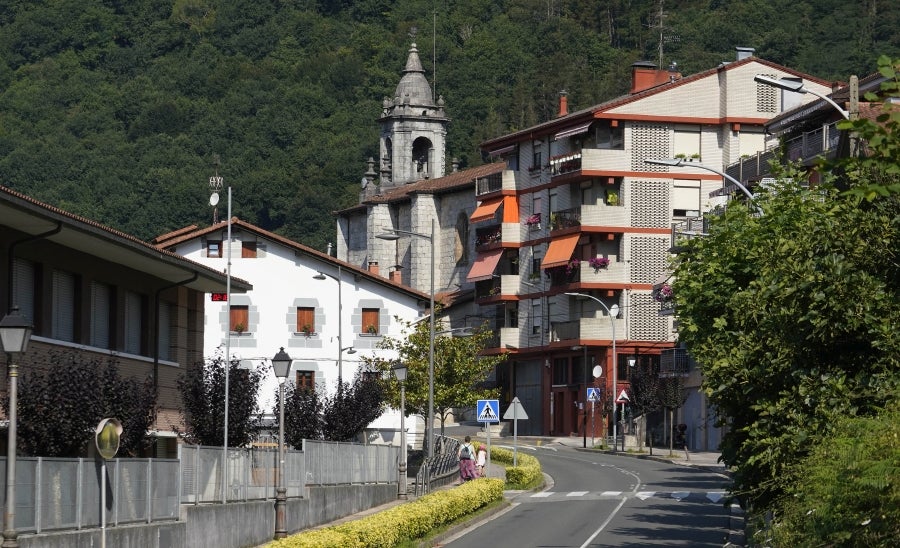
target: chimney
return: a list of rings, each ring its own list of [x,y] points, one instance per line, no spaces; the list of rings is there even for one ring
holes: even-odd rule
[[[451,162],[452,170],[453,174],[459,171],[459,159],[455,157],[453,157]]]
[[[668,70],[660,70],[654,63],[646,61],[640,61],[632,64],[632,84],[630,93],[634,94],[675,80],[681,77],[680,73],[672,73]]]
[[[739,61],[746,59],[753,56],[755,52],[755,48],[749,47],[736,47],[736,60]]]
[[[402,284],[402,279],[401,270],[397,269],[390,272],[390,280],[398,284]]]
[[[379,266],[377,261],[370,261],[368,264],[368,270],[371,274],[378,275],[379,275]]]
[[[567,94],[566,90],[559,91],[559,110],[558,117],[563,117],[568,115]]]

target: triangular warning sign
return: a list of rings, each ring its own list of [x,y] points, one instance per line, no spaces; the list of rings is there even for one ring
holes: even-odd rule
[[[630,399],[625,389],[623,389],[619,395],[616,403],[625,403],[629,401],[630,401]]]
[[[499,419],[493,409],[491,405],[486,404],[483,408],[477,419],[478,422],[499,422]]]

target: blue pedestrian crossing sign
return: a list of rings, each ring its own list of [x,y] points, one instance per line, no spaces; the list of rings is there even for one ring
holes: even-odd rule
[[[600,390],[595,387],[587,387],[587,401],[592,402],[602,401],[601,400]]]
[[[487,423],[500,423],[499,406],[499,400],[495,399],[491,400],[477,400],[476,413],[477,411],[477,421]]]

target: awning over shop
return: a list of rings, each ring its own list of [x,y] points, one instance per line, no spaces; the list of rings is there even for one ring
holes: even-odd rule
[[[594,121],[590,121],[583,124],[574,127],[568,128],[559,132],[555,136],[555,140],[558,140],[587,132],[589,127]]]
[[[470,218],[471,223],[478,222],[492,219],[503,201],[502,197],[498,197],[483,201],[476,208]]]
[[[541,264],[542,269],[566,265],[571,258],[580,236],[581,235],[577,233],[564,236],[560,238],[552,240],[549,245],[547,252]]]
[[[475,282],[490,279],[493,275],[495,270],[505,249],[497,249],[485,252],[479,253],[466,279],[469,282]]]

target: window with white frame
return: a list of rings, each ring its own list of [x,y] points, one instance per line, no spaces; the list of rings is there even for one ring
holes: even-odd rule
[[[694,159],[699,159],[701,151],[701,134],[699,126],[681,126],[674,129],[673,142],[673,152],[675,158]]]
[[[699,217],[700,213],[701,193],[701,186],[699,180],[675,179],[674,183],[672,197],[672,213],[674,217]]]
[[[380,310],[376,308],[362,308],[362,329],[364,334],[377,335],[380,333],[380,321],[379,323]]]

